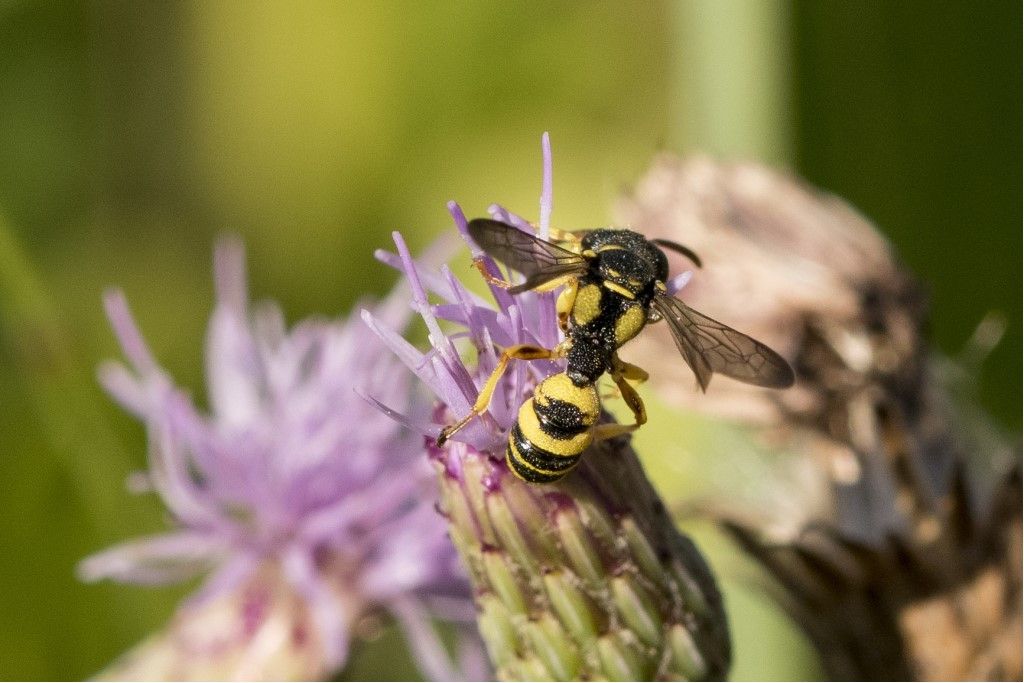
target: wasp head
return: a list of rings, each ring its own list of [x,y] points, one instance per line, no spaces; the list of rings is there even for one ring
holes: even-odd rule
[[[593,254],[592,270],[601,280],[629,292],[635,298],[652,294],[656,281],[663,281],[667,278],[668,266],[666,257],[660,249],[641,235],[629,230],[594,230],[583,239],[583,248]]]

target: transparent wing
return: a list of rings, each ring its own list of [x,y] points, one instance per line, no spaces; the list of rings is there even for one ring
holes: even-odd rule
[[[737,331],[694,310],[678,299],[666,295],[655,297],[653,305],[669,325],[675,342],[684,359],[694,372],[702,389],[706,390],[712,374],[716,372],[747,383],[768,388],[786,388],[794,383],[794,373],[787,361],[765,345]]]
[[[569,275],[582,275],[587,271],[588,263],[586,258],[529,234],[511,225],[491,219],[477,218],[468,223],[469,234],[482,250],[508,267],[521,273],[526,277],[526,281],[510,289],[510,293],[515,294],[538,287],[557,278]]]

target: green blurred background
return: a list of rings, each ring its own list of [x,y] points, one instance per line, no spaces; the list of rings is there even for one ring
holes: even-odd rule
[[[158,501],[125,494],[125,475],[143,463],[144,433],[95,386],[94,365],[118,353],[99,306],[104,286],[122,285],[155,352],[177,378],[200,394],[202,334],[211,303],[210,256],[214,236],[229,230],[245,237],[255,296],[279,298],[291,317],[345,312],[363,292],[384,293],[394,278],[370,256],[398,228],[419,248],[449,225],[443,202],[456,197],[474,215],[495,200],[533,216],[539,189],[539,136],[550,130],[555,152],[555,222],[563,227],[606,224],[613,199],[661,148],[757,158],[794,169],[813,183],[847,198],[880,225],[932,290],[934,339],[942,350],[956,355],[987,311],[1006,314],[1009,332],[983,368],[983,403],[1011,430],[1021,423],[1021,3],[719,1],[715,2],[588,3],[238,2],[151,3],[0,0],[0,502],[0,678],[86,677],[164,621],[187,588],[154,589],[77,583],[72,570],[81,556],[132,535],[154,531],[165,523]],[[737,678],[816,676],[809,649],[765,597],[734,571],[729,550],[712,538],[708,550],[726,585],[737,643]],[[359,650],[349,676],[405,676],[409,666],[381,672],[373,652],[380,644]]]

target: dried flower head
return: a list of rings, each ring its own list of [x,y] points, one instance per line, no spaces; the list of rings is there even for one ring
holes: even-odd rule
[[[441,488],[441,509],[449,521],[449,532],[473,580],[480,628],[499,676],[511,680],[646,680],[724,677],[729,661],[729,643],[721,601],[709,570],[693,544],[676,531],[625,438],[593,445],[573,472],[553,484],[530,485],[510,474],[504,462],[505,445],[518,410],[542,378],[565,369],[561,361],[516,362],[497,384],[488,412],[456,434],[444,448],[430,447]],[[467,414],[505,347],[527,343],[551,349],[561,340],[553,293],[526,292],[514,296],[491,285],[493,304],[470,292],[445,266],[438,271],[413,259],[400,234],[394,234],[398,254],[378,253],[379,259],[401,270],[411,284],[413,305],[428,327],[431,349],[423,354],[372,313],[363,313],[367,323],[439,399],[433,423],[419,422],[379,402],[390,414],[435,438],[443,422],[451,422]],[[457,204],[448,205],[456,227],[490,275],[512,280],[468,238],[466,218]],[[551,207],[550,149],[544,136],[545,161],[538,235],[547,237]],[[489,212],[496,219],[532,232],[530,222],[494,205]],[[452,324],[458,331],[446,334],[441,323]],[[467,362],[458,345],[467,343],[466,355],[475,359]]]
[[[241,244],[225,240],[215,254],[216,305],[209,328],[205,354],[210,414],[201,412],[158,364],[146,345],[119,290],[105,298],[108,315],[130,365],[109,362],[99,370],[102,384],[123,407],[145,422],[149,437],[149,470],[132,481],[159,494],[175,522],[173,531],[119,545],[84,560],[79,570],[85,580],[109,579],[148,584],[178,581],[211,572],[199,591],[181,607],[170,627],[122,660],[104,675],[149,678],[311,678],[325,676],[344,664],[357,622],[380,609],[386,610],[402,624],[423,671],[439,679],[458,677],[433,629],[431,608],[472,614],[465,584],[440,517],[432,508],[432,472],[421,456],[423,439],[383,416],[356,392],[372,389],[382,399],[410,410],[408,376],[386,351],[366,341],[365,327],[357,320],[306,320],[287,330],[281,310],[272,303],[249,307]],[[404,290],[374,310],[379,318],[400,329],[407,319]]]
[[[671,366],[652,378],[652,385],[669,399],[693,411],[746,422],[762,448],[733,449],[730,487],[709,504],[713,513],[778,581],[784,602],[817,645],[829,675],[837,679],[1016,679],[1021,677],[1021,468],[1019,441],[1003,437],[973,404],[968,388],[929,347],[925,332],[926,306],[922,290],[875,227],[842,200],[808,188],[781,174],[751,163],[723,164],[701,158],[682,161],[667,155],[657,161],[622,206],[619,217],[696,248],[708,265],[688,294],[698,306],[737,323],[783,353],[796,367],[800,378],[794,389],[773,395],[739,383],[721,382],[697,401],[680,389],[684,378]],[[637,342],[646,354],[669,353],[673,343],[655,332]]]

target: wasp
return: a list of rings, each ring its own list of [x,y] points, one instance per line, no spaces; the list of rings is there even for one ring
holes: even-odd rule
[[[551,291],[563,287],[556,300],[556,309],[564,340],[552,349],[522,343],[505,349],[471,410],[463,419],[444,428],[436,441],[440,446],[471,420],[485,412],[498,382],[511,360],[566,359],[566,369],[542,380],[518,411],[517,422],[510,431],[506,451],[507,465],[519,477],[530,483],[551,483],[569,474],[592,443],[630,433],[647,422],[644,404],[631,383],[646,381],[648,372],[619,358],[618,350],[650,323],[666,320],[678,349],[704,391],[715,372],[761,387],[786,388],[794,383],[794,373],[787,362],[767,346],[700,313],[668,293],[666,285],[669,272],[665,249],[680,253],[701,267],[700,259],[688,247],[663,239],[648,240],[642,234],[626,229],[598,229],[573,232],[551,230],[552,241],[543,240],[512,225],[496,220],[478,217],[467,224],[470,236],[484,252],[526,278],[518,285],[491,275],[480,258],[474,263],[487,280],[514,295],[528,290]],[[634,424],[598,424],[601,409],[596,383],[607,372],[633,415]]]

